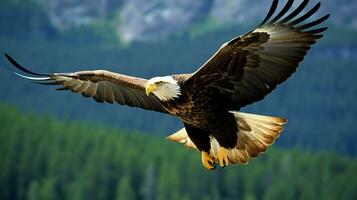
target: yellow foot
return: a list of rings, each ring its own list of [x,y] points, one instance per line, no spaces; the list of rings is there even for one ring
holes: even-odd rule
[[[209,153],[202,151],[201,153],[201,157],[202,163],[204,167],[210,170],[214,170],[215,169],[215,165],[213,155],[212,157]]]
[[[219,163],[221,167],[224,167],[228,165],[229,163],[228,157],[228,153],[229,153],[227,149],[223,147],[219,147],[218,154],[217,153]]]

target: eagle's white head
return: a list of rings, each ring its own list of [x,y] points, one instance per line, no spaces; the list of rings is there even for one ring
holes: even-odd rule
[[[146,89],[146,94],[149,95],[152,93],[162,101],[168,101],[178,97],[181,95],[181,90],[177,80],[174,79],[170,76],[166,76],[162,77],[155,77],[151,79],[147,82]]]

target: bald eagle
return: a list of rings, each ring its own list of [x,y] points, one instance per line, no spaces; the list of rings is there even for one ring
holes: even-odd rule
[[[288,0],[279,12],[273,16],[278,6],[278,0],[273,0],[272,5],[266,17],[257,28],[222,45],[214,55],[195,72],[190,74],[179,74],[153,78],[149,80],[120,74],[102,70],[84,71],[69,73],[35,73],[23,67],[7,54],[4,55],[14,67],[13,72],[19,76],[46,85],[62,85],[59,90],[69,90],[81,94],[85,97],[92,97],[98,102],[117,103],[172,115],[177,117],[183,122],[184,128],[169,136],[168,139],[176,142],[183,143],[186,147],[196,149],[201,153],[201,160],[204,167],[211,170],[217,165],[224,167],[230,164],[245,164],[251,159],[266,151],[280,134],[287,120],[279,117],[258,115],[239,112],[240,108],[257,101],[261,100],[281,83],[293,74],[311,46],[320,38],[327,27],[315,27],[327,19],[329,15],[314,19],[307,23],[304,22],[315,14],[320,6],[320,2],[306,12],[302,13],[310,0],[304,0],[292,10],[293,0]]]

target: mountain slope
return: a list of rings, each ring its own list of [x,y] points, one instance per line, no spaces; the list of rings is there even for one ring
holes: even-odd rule
[[[0,3],[0,30],[14,33],[7,28],[14,28],[14,24],[23,18],[29,22],[25,24],[25,27],[36,27],[44,32],[51,35],[55,32],[61,33],[74,30],[85,27],[95,27],[95,29],[101,29],[105,28],[105,31],[97,30],[100,32],[106,32],[110,31],[114,35],[118,35],[123,42],[160,40],[179,33],[183,33],[206,24],[208,20],[213,26],[209,29],[217,29],[232,24],[236,26],[251,26],[255,25],[264,18],[270,6],[272,0],[209,0],[202,1],[182,0],[107,0],[74,0],[70,1],[52,0],[31,0],[27,1],[3,0]],[[329,12],[332,16],[329,20],[330,25],[357,30],[357,18],[355,11],[357,8],[357,2],[353,0],[345,0],[341,1],[333,0],[324,0],[319,13],[323,15]],[[280,6],[281,8],[287,0],[280,0]],[[296,0],[294,5],[295,7],[303,0]],[[318,0],[311,0],[309,8]],[[36,17],[40,13],[42,14]]]
[[[65,29],[75,26],[88,24],[99,21],[111,21],[120,35],[122,40],[128,42],[132,41],[155,40],[163,38],[178,32],[182,32],[202,23],[208,19],[215,21],[217,25],[230,24],[238,24],[251,25],[264,18],[271,4],[272,0],[209,0],[203,1],[181,0],[153,0],[149,1],[143,0],[122,0],[118,1],[110,0],[90,1],[76,0],[71,2],[55,0],[49,0],[42,3],[46,5],[46,10],[51,21],[58,29]],[[337,0],[324,0],[320,11],[321,15],[328,13],[332,14],[330,23],[336,26],[353,28],[351,29],[357,29],[357,17],[354,12],[357,8],[357,2],[353,0],[335,1]],[[287,0],[280,0],[280,8],[284,5]],[[298,0],[294,4],[295,8],[302,0]],[[312,0],[311,2],[318,2],[317,0]]]

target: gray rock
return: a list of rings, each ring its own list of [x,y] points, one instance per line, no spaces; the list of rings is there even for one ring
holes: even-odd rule
[[[204,19],[210,9],[206,9],[208,1],[177,0],[131,0],[126,2],[122,9],[118,30],[123,40],[129,42],[133,40],[148,40],[161,38],[181,30],[184,30],[203,19]]]

